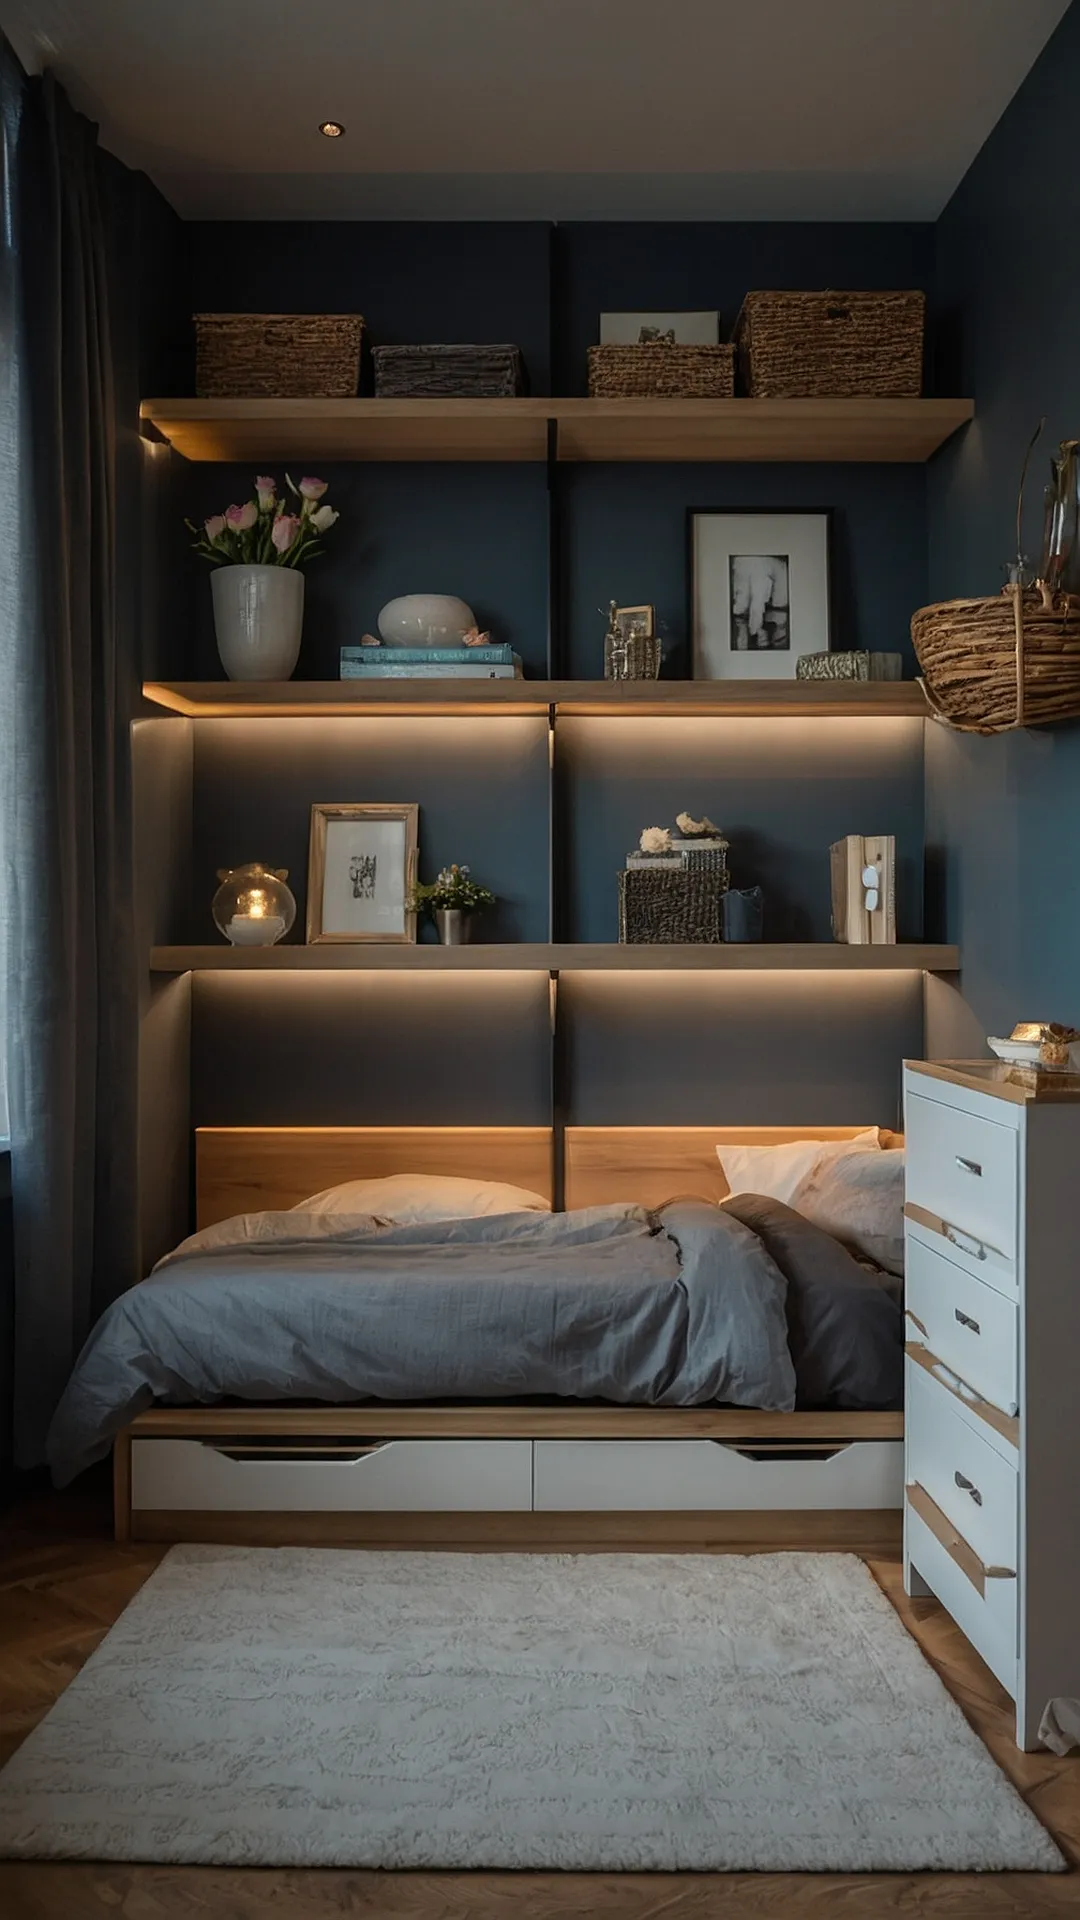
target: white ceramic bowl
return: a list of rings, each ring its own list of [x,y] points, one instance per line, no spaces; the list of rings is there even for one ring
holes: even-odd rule
[[[396,598],[385,605],[378,615],[379,634],[384,644],[391,647],[458,647],[461,643],[461,636],[477,624],[472,609],[462,600],[454,596],[434,594],[411,594]]]
[[[1036,1042],[1023,1042],[989,1035],[986,1042],[994,1054],[1001,1060],[1009,1064],[1040,1067],[1040,1044]],[[1080,1066],[1080,1044],[1070,1045],[1068,1062],[1064,1066],[1042,1068],[1046,1071],[1077,1071]]]

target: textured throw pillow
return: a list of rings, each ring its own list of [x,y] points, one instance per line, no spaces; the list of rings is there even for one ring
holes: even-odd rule
[[[309,1214],[373,1215],[391,1223],[404,1225],[530,1211],[550,1212],[549,1202],[535,1192],[504,1183],[449,1176],[401,1174],[379,1178],[346,1182],[303,1200],[294,1211]]]
[[[894,1275],[904,1273],[903,1213],[905,1180],[905,1156],[902,1149],[888,1149],[875,1154],[860,1154],[816,1163],[800,1184],[790,1203],[801,1214],[856,1252]]]
[[[798,1140],[775,1146],[717,1146],[716,1151],[731,1195],[747,1192],[767,1195],[790,1205],[799,1186],[819,1163],[855,1154],[879,1153],[880,1146],[877,1129],[871,1129],[846,1140],[829,1142],[818,1139]]]
[[[796,1378],[796,1408],[835,1411],[895,1410],[903,1404],[903,1318],[900,1286],[888,1276],[866,1270],[828,1233],[775,1199],[744,1193],[723,1202],[721,1206],[757,1235],[788,1281],[786,1301],[788,1340]]]

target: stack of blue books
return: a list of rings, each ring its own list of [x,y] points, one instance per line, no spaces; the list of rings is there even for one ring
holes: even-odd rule
[[[442,648],[371,646],[343,646],[340,651],[340,679],[425,678],[498,679],[523,677],[520,657],[506,644],[486,644],[468,647]]]

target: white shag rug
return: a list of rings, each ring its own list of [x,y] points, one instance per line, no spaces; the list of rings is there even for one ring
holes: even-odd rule
[[[1059,1850],[990,1757],[859,1560],[849,1556],[510,1555],[174,1547],[0,1778],[0,1855],[195,1864],[469,1869],[764,1870],[1061,1869]]]

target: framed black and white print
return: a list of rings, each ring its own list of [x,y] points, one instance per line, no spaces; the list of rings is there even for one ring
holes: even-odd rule
[[[416,877],[419,804],[315,803],[311,809],[307,910],[307,942],[416,942],[416,913],[409,908]]]
[[[737,511],[705,509],[690,513],[690,620],[694,677],[702,679],[794,679],[796,660],[803,654],[827,651],[830,646],[830,514],[826,511]]]

